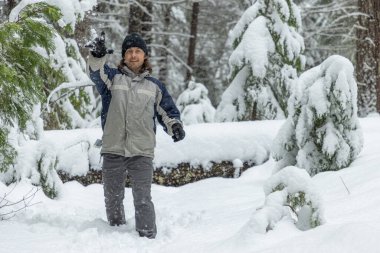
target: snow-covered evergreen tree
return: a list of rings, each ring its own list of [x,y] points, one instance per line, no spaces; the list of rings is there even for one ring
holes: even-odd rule
[[[341,56],[336,55],[328,58],[322,64],[307,71],[301,75],[289,101],[289,116],[277,135],[272,152],[274,159],[278,161],[277,169],[292,165],[306,169],[312,176],[322,171],[337,170],[349,166],[362,149],[363,139],[357,116],[357,86],[354,76],[354,69],[352,63],[347,59]]]
[[[232,69],[231,76],[231,84],[222,96],[222,100],[217,109],[217,121],[232,121],[262,119],[275,119],[287,117],[287,103],[294,81],[304,65],[304,58],[302,54],[304,47],[303,39],[299,33],[301,26],[301,19],[299,10],[292,0],[258,0],[253,2],[253,6],[247,9],[231,33],[234,44],[234,50],[229,61]]]
[[[179,110],[180,110],[183,123],[186,125],[201,123],[209,122],[213,122],[214,120],[215,109],[212,105],[210,100],[208,97],[208,90],[203,84],[190,81],[188,87],[184,92],[180,94],[176,103]]]
[[[56,164],[56,151],[53,146],[41,145],[39,141],[43,131],[43,125],[41,117],[41,105],[45,99],[47,84],[53,87],[63,81],[67,81],[76,85],[86,83],[89,79],[84,79],[84,62],[82,58],[83,68],[80,67],[80,59],[75,59],[75,55],[69,52],[76,52],[75,42],[71,40],[71,46],[63,42],[64,35],[73,31],[76,22],[83,12],[94,4],[93,0],[80,1],[76,0],[61,2],[54,1],[34,2],[23,0],[13,9],[9,16],[9,21],[0,25],[0,41],[2,47],[0,61],[0,91],[1,114],[0,119],[0,180],[9,183],[26,178],[30,179],[33,184],[41,185],[45,193],[50,197],[55,197],[58,193],[58,185],[61,183],[55,170]],[[68,106],[79,115],[80,108],[85,108],[81,98],[86,96],[79,94],[66,98],[66,102],[61,110],[69,114]],[[72,101],[73,97],[78,99]]]
[[[54,51],[53,41],[53,31],[49,26],[35,19],[43,17],[53,22],[58,22],[60,15],[59,10],[43,3],[28,6],[20,13],[18,22],[6,22],[0,25],[0,41],[1,45],[0,56],[0,99],[1,103],[0,110],[0,121],[1,125],[0,130],[0,171],[6,170],[13,160],[16,154],[14,147],[8,142],[8,135],[12,128],[16,127],[24,130],[32,112],[33,106],[43,98],[43,77],[56,74],[58,71],[51,67],[49,60],[35,51],[32,47],[39,47],[48,52]]]

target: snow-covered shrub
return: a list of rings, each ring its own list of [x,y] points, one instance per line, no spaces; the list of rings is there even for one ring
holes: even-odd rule
[[[301,230],[308,230],[324,223],[323,210],[321,203],[321,200],[312,183],[309,175],[305,170],[295,167],[289,166],[278,172],[268,179],[264,186],[264,190],[266,197],[264,206],[258,209],[253,215],[247,226],[252,229],[254,233],[265,233],[269,230],[273,229],[276,224],[277,223],[282,220],[287,220],[295,223],[296,227]]]
[[[287,101],[298,74],[303,68],[305,59],[302,54],[304,47],[303,39],[299,32],[301,25],[301,19],[299,9],[292,0],[259,0],[253,1],[253,5],[246,10],[230,34],[233,44],[234,50],[229,60],[231,68],[230,85],[224,93],[216,113],[216,122],[262,119],[275,119],[284,118],[288,115],[287,108]]]
[[[335,55],[328,58],[322,64],[307,71],[301,75],[289,101],[289,116],[276,137],[272,151],[274,159],[278,161],[277,169],[292,165],[306,169],[311,176],[323,171],[336,170],[349,166],[361,151],[363,144],[363,138],[357,115],[357,86],[354,76],[354,69],[352,63],[344,57]]]
[[[31,114],[31,118],[26,123],[26,128],[22,131],[16,127],[11,128],[8,136],[10,140],[9,144],[17,151],[17,155],[11,167],[10,165],[7,170],[0,174],[0,181],[8,184],[23,180],[27,180],[35,186],[40,186],[45,194],[46,195],[51,198],[57,197],[62,183],[56,171],[58,160],[57,156],[58,150],[55,144],[50,140],[49,142],[40,140],[43,135],[43,123],[40,117],[41,105],[35,105]]]
[[[8,140],[10,128],[9,126],[4,125],[0,118],[0,125],[2,129],[0,131],[0,173],[7,170],[12,164],[14,160],[17,155],[17,153],[13,146],[11,145],[10,144]]]
[[[56,171],[57,167],[57,149],[53,142],[40,141],[43,134],[43,123],[40,117],[41,108],[39,104],[34,106],[29,119],[24,130],[19,129],[16,126],[11,128],[8,134],[8,144],[18,153],[13,158],[7,169],[0,173],[0,180],[6,184],[12,183],[26,179],[30,181],[33,185],[40,186],[46,195],[51,198],[55,198],[59,193],[59,188],[62,183]]]
[[[48,197],[53,198],[57,197],[59,193],[60,187],[62,183],[56,171],[58,162],[57,155],[53,149],[47,148],[40,151],[42,152],[38,154],[39,158],[37,158],[37,166],[36,168],[39,175],[39,179],[37,178],[35,183],[33,182],[36,185],[41,185],[43,191]]]
[[[297,215],[297,220],[296,225],[299,229],[304,230],[315,227],[322,224],[324,221],[321,199],[314,186],[309,175],[305,170],[292,166],[288,166],[270,177],[264,186],[264,191],[267,196],[277,191],[286,192],[285,206],[290,206],[291,211]]]
[[[206,123],[213,122],[214,119],[215,109],[212,105],[210,100],[208,97],[208,90],[203,84],[190,81],[187,89],[181,93],[176,102],[178,109],[180,110],[183,123],[186,125],[201,123]]]
[[[23,144],[17,147],[18,154],[14,165],[5,172],[0,174],[0,181],[8,184],[22,180],[30,180],[30,183],[37,186],[41,186],[42,190],[48,197],[53,198],[57,197],[62,183],[56,171],[58,161],[57,158],[57,151],[53,144],[45,141],[27,140]],[[20,134],[18,139],[21,139]]]

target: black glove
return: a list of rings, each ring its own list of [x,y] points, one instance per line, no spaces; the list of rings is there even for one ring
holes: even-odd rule
[[[91,41],[84,46],[90,48],[90,51],[93,56],[97,58],[101,58],[105,56],[107,53],[112,55],[113,51],[112,49],[107,49],[105,45],[105,33],[102,31],[100,36],[96,37],[93,41]]]
[[[182,125],[178,123],[175,123],[172,127],[173,136],[172,137],[175,143],[176,142],[177,142],[184,139],[185,137],[185,131],[183,129]]]

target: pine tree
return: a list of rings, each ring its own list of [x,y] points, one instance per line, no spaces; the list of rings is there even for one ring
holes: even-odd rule
[[[302,52],[304,48],[303,40],[299,33],[301,26],[300,11],[293,1],[277,0],[272,1],[266,0],[257,0],[243,15],[233,30],[232,35],[234,50],[230,58],[230,64],[232,69],[230,86],[222,96],[222,100],[217,110],[217,121],[226,121],[285,118],[288,114],[287,107],[287,101],[290,95],[290,91],[298,74],[302,70],[304,63]]]
[[[210,100],[208,97],[208,90],[203,84],[190,81],[187,89],[178,97],[177,104],[179,110],[180,110],[183,123],[187,125],[200,123],[213,122],[214,119],[215,109],[212,105]]]
[[[54,74],[58,75],[58,71],[51,66],[49,60],[35,51],[32,47],[40,47],[49,52],[54,51],[53,38],[54,34],[52,28],[47,24],[36,20],[36,18],[43,18],[55,23],[60,19],[61,14],[58,8],[50,6],[44,3],[39,3],[34,5],[28,5],[20,14],[19,19],[15,22],[5,22],[0,25],[0,42],[1,46],[0,55],[0,122],[4,127],[0,127],[0,171],[4,171],[13,161],[16,154],[15,150],[8,142],[7,137],[11,127],[19,126],[22,131],[26,128],[26,122],[29,120],[33,105],[41,101],[43,97],[43,85],[44,77]]]
[[[274,159],[278,161],[277,169],[292,165],[305,169],[312,175],[325,171],[337,170],[349,166],[361,151],[363,143],[363,138],[357,115],[357,86],[354,77],[354,69],[352,63],[347,59],[341,56],[331,56],[320,65],[309,70],[301,75],[289,101],[289,116],[277,135],[272,152]]]
[[[27,177],[33,184],[41,186],[45,194],[52,198],[56,197],[61,183],[56,171],[57,161],[57,151],[53,146],[40,143],[40,137],[43,130],[43,125],[41,117],[41,107],[50,91],[62,82],[68,82],[75,88],[90,82],[84,71],[85,67],[84,61],[81,57],[77,59],[79,52],[76,42],[65,37],[72,33],[74,24],[69,23],[65,26],[65,20],[59,7],[53,6],[43,2],[34,4],[28,4],[23,8],[16,8],[11,12],[10,21],[0,25],[0,41],[1,45],[0,52],[0,113],[0,179],[7,184]],[[59,110],[69,116],[67,122],[79,122],[88,114],[89,106],[94,101],[86,100],[92,91],[75,89],[73,95],[65,97],[61,100],[62,104]],[[75,22],[77,17],[74,12],[79,10],[73,10],[72,14],[66,12],[66,19],[74,18],[71,22]],[[62,9],[67,4],[59,5]]]

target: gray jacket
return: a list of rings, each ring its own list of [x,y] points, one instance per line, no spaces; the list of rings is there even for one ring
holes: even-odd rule
[[[156,79],[150,77],[148,72],[137,75],[126,67],[122,69],[111,68],[105,64],[106,57],[100,58],[95,58],[90,54],[88,59],[87,72],[91,79],[96,85],[97,89],[102,97],[102,103],[103,107],[102,111],[103,143],[101,151],[102,154],[107,153],[121,155],[126,157],[141,156],[154,157],[154,148],[156,143],[155,136],[155,119],[157,118],[169,135],[173,135],[172,130],[173,124],[178,123],[182,124],[180,120],[180,114],[171,97],[163,84]]]

